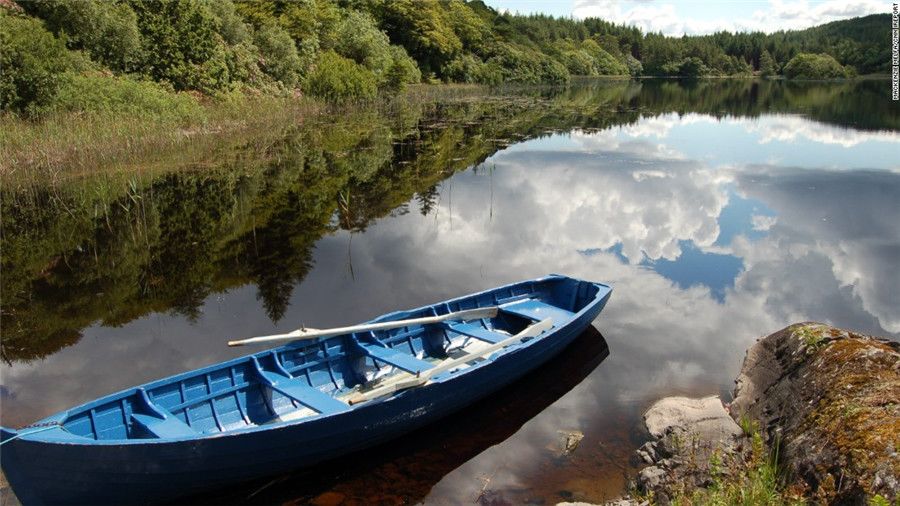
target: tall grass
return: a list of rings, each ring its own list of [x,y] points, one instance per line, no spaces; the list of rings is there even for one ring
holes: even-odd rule
[[[267,139],[272,140],[286,127],[321,116],[340,116],[353,109],[374,107],[388,115],[397,114],[412,104],[478,99],[490,91],[485,87],[473,85],[413,85],[400,95],[383,95],[374,100],[349,100],[338,103],[328,103],[301,96],[274,96],[237,91],[219,95],[214,98],[162,89],[158,84],[103,76],[82,76],[65,80],[59,99],[33,119],[10,114],[0,114],[0,176],[6,181],[27,181],[37,179],[63,179],[84,174],[152,167],[156,165],[200,163],[220,149],[239,144],[257,144],[264,149]]]
[[[768,449],[764,443],[758,424],[742,418],[740,426],[749,437],[751,445],[749,456],[745,459],[727,459],[715,452],[710,458],[710,471],[712,482],[708,487],[695,489],[692,493],[679,495],[672,499],[672,504],[679,506],[697,505],[728,506],[738,505],[747,506],[799,506],[807,503],[801,498],[790,495],[784,489],[785,477],[778,465],[778,455],[779,443],[775,443],[774,448]]]
[[[89,92],[89,83],[81,82],[76,107],[70,101],[53,106],[34,119],[8,114],[0,114],[0,174],[4,179],[63,178],[79,174],[153,163],[176,158],[188,160],[221,144],[245,141],[258,135],[270,135],[283,127],[320,113],[324,107],[317,102],[299,97],[252,96],[239,93],[221,96],[214,99],[175,93],[153,96],[143,95],[129,83],[126,90]]]

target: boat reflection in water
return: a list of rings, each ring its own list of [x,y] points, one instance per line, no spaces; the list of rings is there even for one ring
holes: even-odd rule
[[[586,378],[609,354],[607,343],[599,331],[591,325],[557,356],[524,378],[455,414],[389,443],[320,465],[315,469],[248,483],[228,489],[189,498],[185,502],[195,504],[241,504],[304,503],[333,496],[363,503],[419,503],[443,477],[480,453],[512,436],[527,422],[564,396]]]

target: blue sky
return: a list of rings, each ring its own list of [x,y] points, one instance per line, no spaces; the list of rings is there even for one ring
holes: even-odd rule
[[[783,29],[800,29],[836,20],[877,13],[888,13],[890,2],[875,0],[737,0],[727,1],[695,0],[486,0],[486,3],[497,9],[523,13],[543,13],[559,16],[580,18],[597,17],[616,22],[637,26],[646,31],[660,31],[668,35],[696,34],[711,33],[718,30],[771,32]]]

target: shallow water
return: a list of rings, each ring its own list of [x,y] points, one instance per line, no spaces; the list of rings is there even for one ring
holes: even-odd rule
[[[362,321],[391,310],[417,306],[513,281],[556,272],[613,284],[613,298],[595,324],[609,345],[609,358],[597,332],[588,332],[563,358],[512,389],[399,443],[307,473],[247,485],[226,495],[237,502],[322,501],[552,503],[562,500],[598,501],[621,494],[641,440],[640,413],[655,399],[666,394],[728,394],[745,350],[754,339],[796,321],[816,320],[894,338],[900,337],[900,225],[900,107],[889,100],[888,81],[804,84],[741,81],[663,82],[585,82],[565,90],[518,91],[395,109],[353,111],[331,121],[291,129],[263,152],[237,149],[197,168],[94,176],[52,186],[3,184],[3,260],[2,424],[18,426],[111,391],[248,352],[223,346],[228,338]],[[567,430],[585,434],[573,452],[561,452]],[[220,502],[222,494],[197,500]]]

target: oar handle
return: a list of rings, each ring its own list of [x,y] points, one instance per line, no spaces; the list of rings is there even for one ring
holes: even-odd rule
[[[415,325],[423,325],[452,320],[469,320],[495,317],[499,310],[498,306],[485,307],[459,311],[442,315],[374,323],[320,330],[297,330],[289,333],[255,337],[245,339],[229,341],[228,346],[237,346],[262,343],[326,337],[362,332],[391,329]]]

